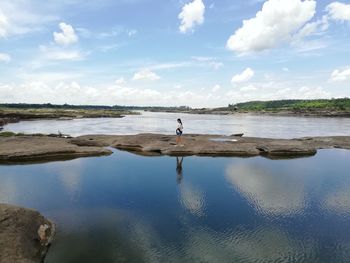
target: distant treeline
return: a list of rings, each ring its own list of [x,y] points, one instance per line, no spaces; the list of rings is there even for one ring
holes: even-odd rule
[[[44,104],[35,104],[17,103],[13,103],[5,104],[7,103],[2,103],[1,105],[0,103],[0,108],[5,108],[28,109],[69,109],[80,110],[78,109],[85,110],[155,110],[159,111],[174,110],[188,110],[192,108],[186,106],[172,107],[166,107],[154,106],[156,107],[148,106],[128,106],[116,105],[112,106],[96,105],[74,105],[64,104],[60,105],[48,103]]]
[[[335,110],[339,110],[343,111],[346,110],[350,110],[350,98],[342,98],[340,99],[328,99],[306,100],[285,100],[263,101],[254,101],[242,103],[232,104],[229,105],[228,108],[238,110],[254,111],[269,110],[311,110],[315,109]]]

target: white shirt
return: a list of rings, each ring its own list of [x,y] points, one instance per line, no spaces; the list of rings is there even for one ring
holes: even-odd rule
[[[183,125],[179,123],[178,124],[178,129],[181,131],[183,131]]]

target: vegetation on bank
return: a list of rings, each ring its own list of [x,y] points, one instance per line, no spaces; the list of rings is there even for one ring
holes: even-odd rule
[[[0,111],[2,108],[11,109],[39,109],[72,110],[87,110],[92,111],[90,110],[109,111],[117,111],[126,112],[136,110],[147,110],[162,111],[175,110],[173,111],[180,110],[190,110],[191,108],[187,106],[173,106],[168,107],[160,106],[130,106],[116,105],[112,106],[100,105],[75,105],[65,104],[61,105],[46,103],[48,104],[36,104],[16,103],[12,103],[8,104],[2,103],[4,104],[0,104]]]
[[[187,106],[172,107],[150,106],[126,106],[116,105],[112,106],[94,105],[73,105],[65,104],[61,105],[49,104],[0,104],[0,118],[15,118],[24,119],[47,118],[87,118],[110,117],[121,117],[130,114],[138,114],[135,110],[141,110],[159,112],[178,112],[198,114],[230,114],[234,112],[259,112],[284,113],[282,112],[297,113],[324,114],[328,112],[335,113],[343,113],[350,114],[350,98],[342,98],[340,99],[327,99],[305,100],[285,100],[263,101],[253,101],[234,104],[230,104],[226,107],[212,108],[198,108],[194,109]]]
[[[350,111],[350,98],[342,98],[340,99],[328,99],[306,100],[286,100],[264,101],[254,101],[229,105],[228,109],[232,110],[245,111],[298,111],[315,111],[319,110],[336,111]]]
[[[102,108],[47,108],[43,105],[39,107],[39,105],[31,107],[33,105],[26,104],[21,107],[16,107],[2,104],[0,107],[0,118],[18,119],[22,120],[29,119],[36,119],[45,118],[49,119],[72,118],[97,118],[108,117],[115,118],[122,117],[125,115],[138,114],[132,111]]]

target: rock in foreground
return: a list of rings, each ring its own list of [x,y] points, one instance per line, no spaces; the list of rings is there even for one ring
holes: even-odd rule
[[[46,219],[36,211],[4,204],[0,204],[0,263],[31,263],[42,262],[55,233],[55,228],[53,223]]]

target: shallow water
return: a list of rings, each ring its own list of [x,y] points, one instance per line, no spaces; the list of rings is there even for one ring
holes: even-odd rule
[[[127,116],[124,118],[105,118],[93,119],[55,120],[25,121],[5,126],[5,130],[9,131],[29,133],[55,133],[59,132],[76,136],[90,134],[134,134],[150,132],[155,133],[174,134],[177,126],[176,119],[181,118],[184,124],[185,133],[216,134],[229,135],[239,133],[243,133],[247,136],[277,138],[292,138],[310,136],[323,136],[350,135],[350,118],[315,118],[263,116],[245,115],[233,115],[229,116],[211,115],[178,114],[172,113],[160,113],[142,112],[142,115]]]
[[[15,204],[36,209],[57,223],[58,233],[45,262],[217,262],[348,262],[350,255],[350,152],[343,150],[322,150],[314,157],[289,160],[271,160],[260,157],[246,158],[184,157],[183,162],[175,157],[143,157],[119,151],[108,157],[84,158],[69,161],[27,165],[0,166],[0,202]]]

